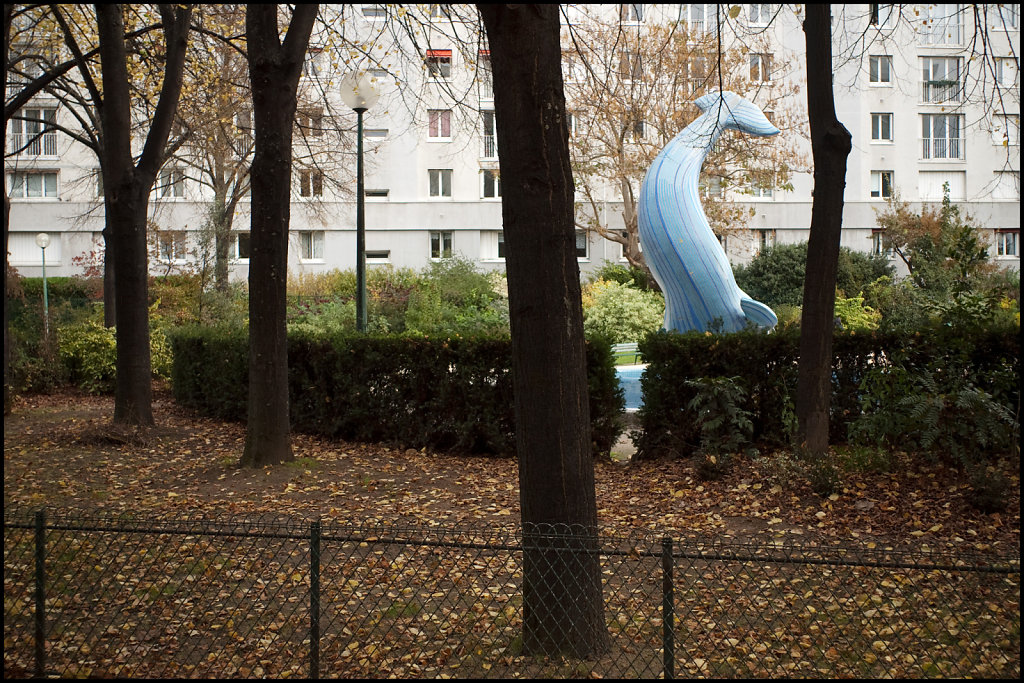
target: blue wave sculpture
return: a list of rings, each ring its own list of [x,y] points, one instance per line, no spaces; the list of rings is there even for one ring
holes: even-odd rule
[[[728,128],[760,136],[774,136],[780,132],[755,104],[731,92],[713,92],[694,101],[703,113],[671,140],[655,159],[643,179],[638,202],[638,223],[640,240],[647,263],[665,295],[664,329],[678,331],[706,331],[714,327],[723,332],[743,330],[749,322],[771,330],[777,323],[777,317],[768,306],[752,299],[738,287],[726,254],[710,226],[698,195],[698,178],[704,160],[724,129]]]

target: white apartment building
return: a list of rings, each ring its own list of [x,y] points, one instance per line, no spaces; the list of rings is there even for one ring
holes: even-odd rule
[[[422,19],[416,31],[393,32],[395,17],[380,5],[324,6],[345,15],[336,26],[315,30],[305,82],[314,74],[323,79],[337,126],[349,142],[333,185],[312,171],[293,173],[294,199],[291,216],[290,272],[295,274],[355,268],[355,115],[340,105],[334,85],[346,69],[368,69],[380,85],[381,100],[364,115],[367,264],[418,268],[456,252],[489,269],[504,269],[500,176],[496,149],[493,89],[487,68],[489,55],[475,23],[457,20],[473,11],[462,6],[424,5],[408,10]],[[883,249],[875,218],[894,191],[914,207],[941,201],[944,183],[952,199],[977,220],[989,236],[991,257],[1008,268],[1020,269],[1019,8],[1015,5],[981,5],[987,27],[984,46],[975,32],[975,7],[962,5],[861,5],[833,5],[836,114],[853,135],[853,151],[848,160],[842,244],[865,253]],[[43,255],[34,238],[43,231],[51,238],[45,253],[47,275],[79,274],[90,253],[102,249],[103,211],[96,156],[63,133],[45,128],[46,120],[74,125],[65,104],[41,94],[22,111],[31,121],[14,120],[8,125],[5,167],[11,200],[9,260],[24,276],[40,276]],[[801,7],[781,5],[626,5],[563,6],[563,32],[569,52],[573,23],[597,15],[638,32],[656,23],[684,22],[689,30],[712,31],[721,24],[723,44],[749,46],[745,66],[760,90],[788,84],[798,87],[790,105],[807,110]],[[812,183],[809,140],[790,130],[809,162],[794,172],[790,188],[728,193],[751,216],[739,235],[724,242],[733,263],[746,262],[765,245],[806,241],[810,222]],[[189,269],[211,196],[175,159],[163,168],[149,210],[162,235],[151,255],[152,273]],[[578,256],[583,276],[609,261],[624,263],[620,245],[586,231],[578,231]],[[243,198],[234,217],[231,276],[238,281],[247,277],[249,203]],[[345,63],[329,54],[338,34],[353,42],[375,37],[369,58]],[[622,199],[611,182],[601,196],[603,219],[614,228],[622,228]],[[639,64],[635,78],[649,77]]]

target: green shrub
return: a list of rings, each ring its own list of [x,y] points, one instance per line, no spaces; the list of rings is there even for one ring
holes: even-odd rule
[[[635,343],[648,333],[658,330],[662,326],[664,315],[664,301],[659,293],[644,291],[617,282],[600,280],[586,287],[584,294],[584,329],[587,336],[603,336],[615,343]]]
[[[719,479],[727,472],[733,456],[749,441],[753,427],[749,411],[742,407],[746,392],[739,382],[739,377],[702,377],[695,380],[687,380],[686,385],[697,392],[687,406],[700,430],[699,460],[697,471],[699,476],[705,480]]]
[[[114,328],[107,328],[98,320],[90,320],[83,323],[64,327],[57,332],[59,355],[70,381],[90,393],[107,393],[114,390],[116,378],[116,333]],[[172,353],[167,339],[162,328],[150,326],[150,348],[152,373],[154,377],[169,378],[172,366]]]
[[[858,296],[846,298],[837,295],[834,306],[835,314],[845,329],[857,331],[870,331],[878,328],[881,316],[882,315],[864,304],[864,296]]]
[[[615,282],[645,291],[656,291],[656,284],[650,275],[645,269],[630,265],[624,265],[605,260],[602,266],[591,275],[589,282],[593,283],[601,280]]]

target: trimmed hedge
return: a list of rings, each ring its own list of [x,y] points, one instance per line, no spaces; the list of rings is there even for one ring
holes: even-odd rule
[[[642,431],[636,442],[638,460],[668,455],[686,457],[695,454],[700,444],[699,422],[685,409],[696,393],[685,382],[702,377],[740,377],[748,395],[744,408],[752,414],[755,442],[768,448],[789,446],[795,421],[793,412],[798,373],[799,329],[790,328],[767,334],[752,331],[726,335],[653,333],[640,343],[639,350],[649,365],[642,378],[644,396],[639,415]],[[865,379],[881,363],[901,367],[913,376],[930,373],[942,388],[953,388],[967,384],[991,394],[993,400],[1019,416],[1020,394],[1020,329],[959,329],[940,327],[909,333],[836,331],[833,341],[833,390],[830,415],[830,434],[832,443],[847,442],[853,422],[873,409],[884,411],[903,396],[873,396]]]
[[[510,344],[509,339],[479,338],[436,339],[404,337],[297,335],[288,336],[291,425],[294,430],[352,441],[392,443],[407,447],[475,454],[512,455],[515,449]],[[203,413],[223,419],[245,420],[247,416],[248,342],[245,331],[191,327],[178,330],[171,339],[174,358],[172,384],[176,400]],[[608,454],[622,430],[621,412],[625,403],[615,375],[610,345],[601,339],[587,342],[591,418],[595,454]]]

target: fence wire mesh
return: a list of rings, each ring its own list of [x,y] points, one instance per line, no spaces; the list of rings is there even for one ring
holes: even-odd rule
[[[588,535],[577,529],[474,529],[427,526],[358,526],[271,518],[184,521],[9,510],[4,515],[4,667],[6,676],[119,677],[466,677],[908,677],[957,676],[1020,677],[1020,556],[972,556],[819,544],[759,545],[657,535]],[[589,617],[596,627],[580,628]]]

